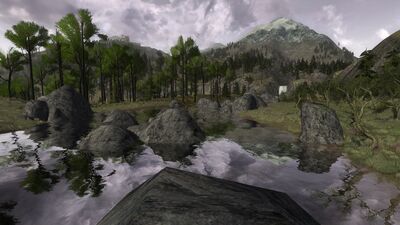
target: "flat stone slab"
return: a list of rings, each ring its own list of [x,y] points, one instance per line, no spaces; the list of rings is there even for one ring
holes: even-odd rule
[[[127,195],[97,224],[100,225],[189,225],[309,225],[319,225],[314,219],[285,193],[270,190],[188,172],[170,168],[166,168]]]

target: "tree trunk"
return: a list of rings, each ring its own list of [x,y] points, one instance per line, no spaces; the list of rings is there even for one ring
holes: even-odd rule
[[[400,107],[393,106],[395,107],[392,108],[393,118],[393,119],[398,120],[400,119]]]
[[[100,81],[101,97],[101,103],[104,104],[106,96],[105,98],[105,95],[104,79],[103,71],[102,70],[102,65],[100,65]]]
[[[194,75],[194,103],[198,102],[197,101],[197,72],[195,72]]]
[[[31,99],[34,100],[35,98],[34,82],[33,75],[32,57],[31,51],[28,51],[28,59],[29,63],[30,77],[30,81],[31,95]]]
[[[109,96],[110,94],[109,99],[110,104],[112,100],[113,102],[113,77],[110,73],[109,84]]]
[[[86,100],[89,100],[88,95],[88,84],[87,84],[85,72],[86,68],[85,61],[85,53],[84,36],[84,25],[82,21],[81,24],[81,47],[82,51],[81,56],[82,54],[82,59],[81,64],[82,64],[81,68],[82,86],[83,95]]]
[[[10,99],[12,97],[11,88],[11,82],[12,72],[14,71],[10,70],[9,73],[7,82],[8,84],[8,95]]]
[[[40,80],[41,90],[41,96],[44,96],[44,84],[43,79]]]
[[[61,88],[64,84],[63,70],[62,66],[63,67],[61,48],[61,44],[57,42],[57,46],[58,60],[58,66],[59,74],[60,86]]]

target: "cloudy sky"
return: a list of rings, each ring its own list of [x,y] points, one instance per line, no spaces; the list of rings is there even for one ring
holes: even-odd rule
[[[372,48],[390,34],[400,29],[400,0],[254,0],[97,0],[0,0],[0,34],[2,34],[14,24],[21,20],[32,20],[54,32],[54,23],[68,12],[74,12],[79,8],[88,8],[93,14],[94,20],[102,32],[111,36],[124,34],[129,36],[132,41],[139,42],[145,45],[167,51],[180,34],[193,37],[202,48],[206,47],[215,42],[226,43],[237,40],[256,25],[264,24],[279,17],[288,17],[304,24],[319,32],[327,35],[337,42],[353,51],[358,55],[366,49]],[[13,45],[1,35],[0,40],[0,49],[4,51]]]

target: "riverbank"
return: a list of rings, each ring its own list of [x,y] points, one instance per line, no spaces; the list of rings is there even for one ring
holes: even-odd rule
[[[337,113],[343,127],[345,136],[344,153],[358,165],[368,167],[378,172],[391,175],[400,176],[400,121],[392,119],[392,115],[390,111],[386,111],[379,113],[367,112],[365,116],[365,122],[368,129],[378,140],[379,147],[376,151],[372,150],[369,143],[361,140],[355,135],[353,130],[350,125],[350,117],[348,113],[349,107],[344,103],[330,105]],[[291,132],[295,134],[300,134],[301,126],[299,110],[294,102],[279,102],[271,104],[267,107],[251,111],[243,112],[240,116],[254,120],[262,124],[266,124],[272,126]]]
[[[25,102],[20,100],[4,98],[5,97],[0,97],[0,133],[4,133],[27,129],[32,127],[40,123],[39,121],[27,120],[23,117]]]

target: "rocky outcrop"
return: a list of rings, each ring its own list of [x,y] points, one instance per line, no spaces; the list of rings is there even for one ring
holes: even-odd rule
[[[219,123],[220,121],[220,107],[218,103],[214,101],[205,98],[201,98],[197,103],[197,111],[196,115],[199,120],[208,123]]]
[[[343,130],[335,111],[325,106],[320,104],[308,103],[303,103],[301,109],[301,129],[300,142],[308,144],[343,144],[344,140],[343,134]]]
[[[247,93],[242,96],[238,98],[233,102],[232,107],[232,111],[235,113],[256,109],[260,107],[264,107],[267,105],[266,104],[261,98],[249,93]]]
[[[198,125],[190,115],[187,110],[182,107],[173,107],[165,110],[159,113],[149,124],[143,132],[141,132],[141,139],[147,144],[152,147],[155,152],[164,158],[164,160],[171,160],[173,161],[178,160],[192,153],[193,145],[197,144],[204,140],[205,138],[204,132],[200,129]]]
[[[104,124],[108,124],[118,126],[125,129],[131,126],[139,125],[138,124],[138,123],[134,117],[129,113],[125,111],[117,110],[113,110],[106,118],[103,122]]]
[[[143,225],[152,225],[157,224],[168,225],[185,224],[208,225],[242,225],[246,224],[257,225],[315,225],[319,224],[304,210],[286,194],[279,192],[238,183],[169,168],[166,168],[123,198],[97,225],[128,225],[132,224]]]
[[[72,148],[76,145],[76,141],[87,131],[91,117],[92,111],[89,104],[80,94],[76,92],[74,88],[68,86],[64,86],[52,92],[47,98],[47,104],[49,108],[49,115],[48,120],[50,127],[50,136],[48,141],[50,145],[54,145],[66,148]]]
[[[46,101],[40,100],[32,100],[26,103],[24,111],[25,111],[25,117],[29,119],[38,119],[43,121],[47,121],[48,119],[49,113],[49,109],[47,104]]]
[[[96,156],[107,157],[116,157],[123,156],[132,151],[139,149],[138,146],[142,144],[138,137],[133,133],[129,131],[118,126],[112,125],[103,125],[90,132],[79,144],[79,149],[85,151],[89,151]]]

